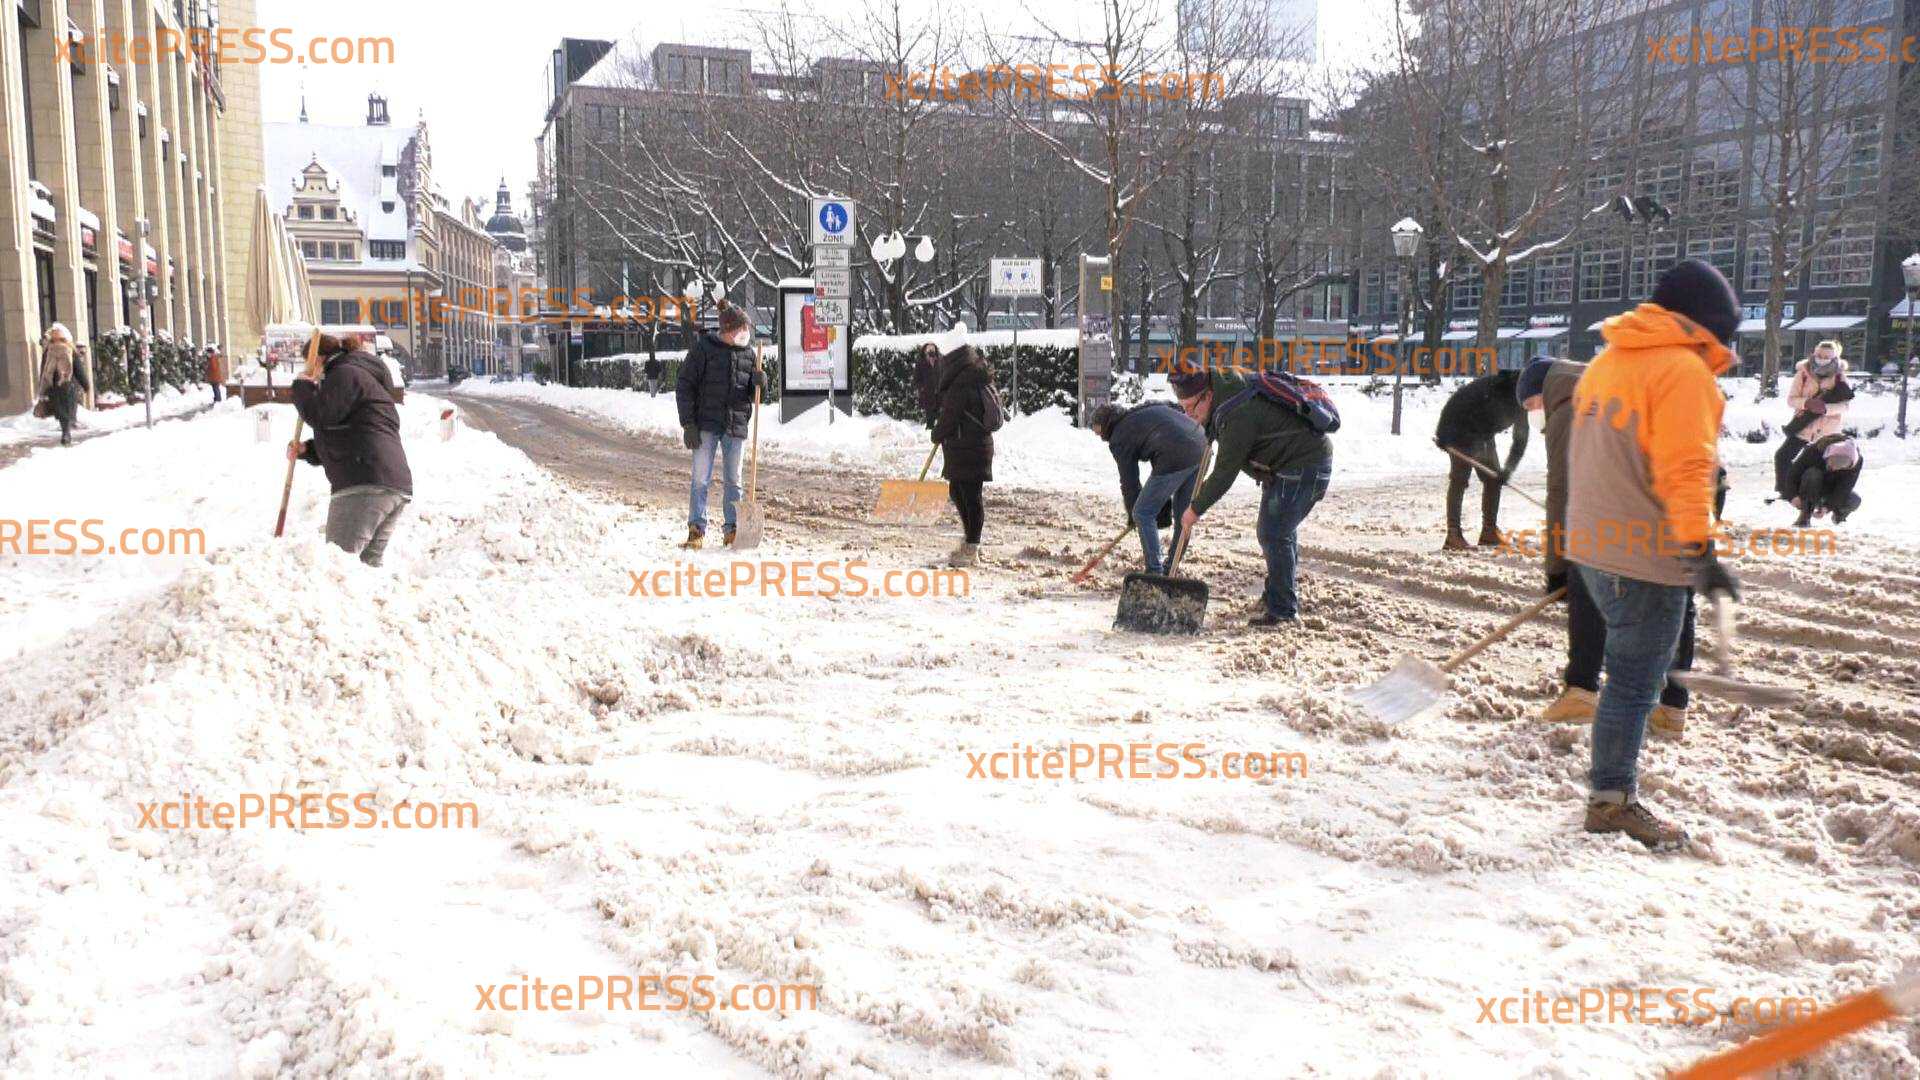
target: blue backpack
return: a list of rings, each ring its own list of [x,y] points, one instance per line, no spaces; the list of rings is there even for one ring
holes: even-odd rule
[[[1269,370],[1245,375],[1246,387],[1220,406],[1220,411],[1226,412],[1257,394],[1279,405],[1302,420],[1316,431],[1326,435],[1337,432],[1340,426],[1340,417],[1337,408],[1323,387],[1312,381],[1283,370]]]

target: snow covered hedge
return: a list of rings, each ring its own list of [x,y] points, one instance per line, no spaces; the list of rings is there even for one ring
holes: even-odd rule
[[[110,333],[95,340],[92,347],[95,394],[115,394],[131,401],[140,397],[144,381],[140,360],[138,335],[129,329]],[[168,386],[181,391],[205,378],[205,363],[200,350],[190,341],[175,341],[163,332],[156,332],[152,339],[152,383],[156,391]]]
[[[913,384],[914,347],[904,341],[884,340],[878,346],[869,338],[856,341],[852,357],[856,409],[864,414],[882,414],[897,419],[918,421],[922,419]],[[1057,406],[1072,411],[1075,399],[1078,364],[1078,346],[1021,343],[1019,351],[1018,411],[1024,416]],[[1010,344],[976,344],[993,368],[995,384],[1010,406],[1013,387],[1013,350]]]
[[[645,354],[620,354],[613,356],[582,359],[574,363],[572,384],[576,387],[645,390],[644,376]],[[767,348],[763,354],[763,364],[768,375],[763,402],[779,401],[780,391],[779,358],[774,350]],[[658,353],[665,366],[661,386],[668,391],[675,385],[684,351]]]

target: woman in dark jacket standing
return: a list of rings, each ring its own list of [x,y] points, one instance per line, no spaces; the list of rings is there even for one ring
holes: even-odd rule
[[[984,522],[983,484],[992,480],[993,432],[1003,423],[990,369],[978,350],[964,344],[944,355],[937,386],[937,414],[931,437],[943,450],[943,473],[964,529],[964,540],[949,556],[949,566],[966,567],[976,565]]]
[[[364,348],[358,335],[347,334],[338,339],[323,334],[314,364],[292,384],[292,398],[298,413],[313,430],[313,439],[289,444],[288,457],[322,466],[332,489],[325,531],[326,539],[371,566],[380,566],[391,535],[412,494],[412,477],[400,435],[400,427],[387,365]]]

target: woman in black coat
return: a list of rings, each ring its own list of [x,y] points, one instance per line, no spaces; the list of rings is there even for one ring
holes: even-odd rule
[[[949,566],[964,567],[976,565],[984,520],[983,484],[992,480],[993,434],[1003,421],[989,366],[978,351],[965,344],[943,357],[937,387],[937,416],[932,429],[932,438],[943,450],[943,475],[948,481],[950,498],[959,512],[965,535],[962,543],[950,554]]]
[[[939,387],[938,383],[942,357],[938,346],[931,341],[923,344],[917,354],[914,372],[916,399],[930,429],[937,422],[939,407]]]

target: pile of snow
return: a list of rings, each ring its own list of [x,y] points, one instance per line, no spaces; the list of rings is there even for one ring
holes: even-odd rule
[[[909,352],[928,342],[943,344],[948,331],[929,331],[920,333],[899,335],[867,334],[856,338],[851,345],[854,351],[888,351]],[[1078,347],[1079,333],[1078,328],[1035,328],[1017,330],[1018,344],[1023,347],[1073,349]],[[982,349],[990,347],[1009,347],[1015,343],[1016,331],[1008,329],[970,331],[963,335],[966,343]]]

